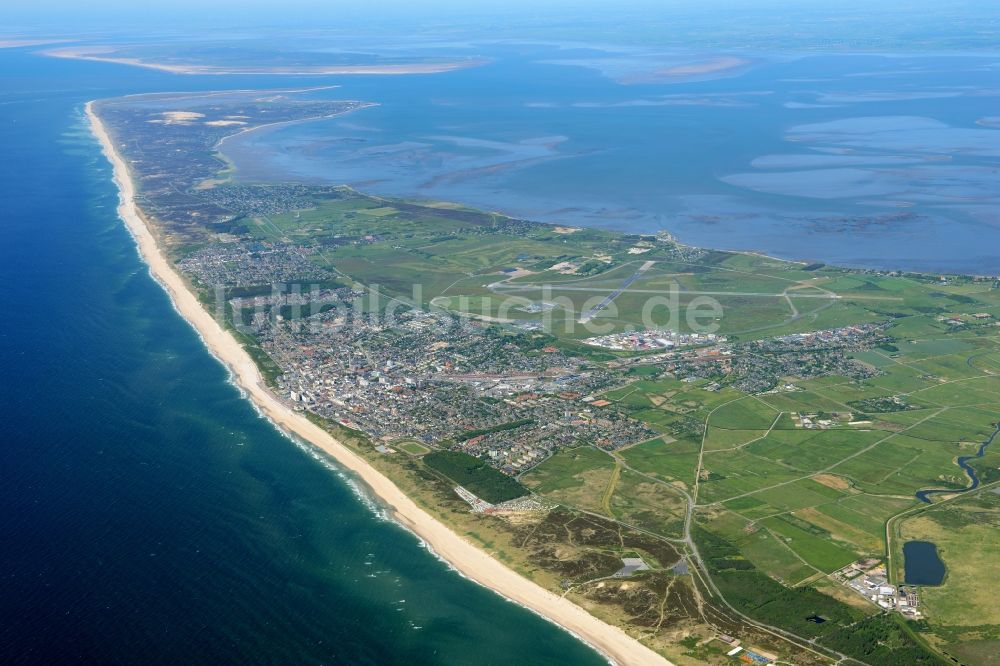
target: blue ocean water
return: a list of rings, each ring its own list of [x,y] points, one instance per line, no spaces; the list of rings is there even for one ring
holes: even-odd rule
[[[117,197],[109,168],[83,122],[83,103],[90,99],[147,91],[275,84],[268,80],[185,79],[127,67],[41,58],[18,49],[0,51],[0,317],[0,664],[214,664],[219,663],[288,664],[599,664],[603,659],[567,633],[452,572],[400,527],[381,519],[339,474],[287,440],[254,412],[148,274],[115,212]]]
[[[482,44],[455,49],[491,59],[489,65],[427,77],[342,77],[338,88],[318,94],[380,103],[346,117],[246,133],[222,145],[246,180],[306,179],[351,185],[381,194],[455,201],[544,221],[646,232],[666,230],[693,244],[865,267],[988,273],[1000,271],[1000,192],[996,168],[1000,155],[1000,116],[995,53],[834,54],[744,53],[724,57],[736,65],[703,75],[665,76],[684,62],[713,64],[723,56],[662,53],[650,50],[556,44]]]

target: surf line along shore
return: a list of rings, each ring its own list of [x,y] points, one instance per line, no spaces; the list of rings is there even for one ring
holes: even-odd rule
[[[90,102],[85,107],[91,130],[113,167],[113,177],[119,191],[118,213],[136,242],[140,254],[153,276],[167,292],[176,310],[198,332],[209,351],[229,369],[235,382],[264,416],[282,430],[306,441],[332,457],[341,465],[356,475],[387,508],[393,518],[424,541],[430,549],[470,579],[531,610],[567,630],[621,666],[648,665],[674,666],[670,662],[616,627],[597,619],[581,607],[521,576],[451,530],[418,506],[389,479],[325,430],[285,405],[268,389],[255,363],[233,336],[221,326],[191,291],[163,253],[135,200],[135,188],[126,164],[117,151],[105,127]]]

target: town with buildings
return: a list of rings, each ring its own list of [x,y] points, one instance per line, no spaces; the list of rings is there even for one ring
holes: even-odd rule
[[[676,347],[724,343],[727,339],[712,333],[682,333],[675,331],[663,329],[650,329],[643,331],[622,332],[586,339],[586,343],[595,346],[614,350],[633,351],[642,351],[672,349]]]
[[[884,562],[877,559],[861,559],[833,573],[832,578],[881,609],[898,612],[909,618],[917,619],[923,616],[919,608],[919,587],[908,585],[894,585],[889,582]]]
[[[864,325],[736,343],[714,334],[682,333],[665,329],[613,334],[585,340],[586,344],[618,351],[659,351],[598,365],[554,347],[537,343],[545,337],[516,327],[504,328],[453,313],[405,306],[392,310],[369,311],[364,288],[313,288],[309,290],[273,288],[271,293],[230,298],[228,304],[237,329],[252,336],[282,371],[276,379],[279,391],[296,409],[309,411],[366,434],[381,444],[411,438],[430,446],[447,446],[484,460],[513,477],[532,468],[562,448],[586,443],[611,451],[658,437],[659,433],[599,396],[622,382],[622,374],[632,367],[654,364],[680,379],[712,379],[705,389],[717,390],[722,380],[749,392],[775,390],[781,376],[870,375],[874,370],[849,358],[844,351],[868,348],[880,340],[880,326]],[[210,245],[187,256],[180,265],[203,283],[236,287],[285,283],[294,276],[327,281],[333,274],[309,260],[310,250],[259,242]],[[796,424],[804,428],[827,428],[844,418],[795,414]],[[701,426],[693,422],[674,427],[699,431]]]
[[[514,335],[451,314],[409,309],[395,315],[390,323],[383,313],[364,313],[354,307],[360,292],[343,289],[318,291],[317,296],[329,309],[297,319],[276,314],[273,307],[309,301],[303,294],[233,299],[234,311],[253,304],[255,312],[246,315],[246,327],[283,371],[277,380],[280,391],[296,408],[313,412],[386,443],[407,437],[431,445],[451,442],[452,447],[489,461],[497,468],[513,476],[541,462],[559,448],[585,442],[612,450],[655,437],[657,432],[594,397],[618,382],[613,374],[550,347],[534,349],[526,334]]]

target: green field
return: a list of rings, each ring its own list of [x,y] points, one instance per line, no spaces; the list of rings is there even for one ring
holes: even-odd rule
[[[561,451],[531,470],[520,478],[522,483],[535,492],[558,502],[602,513],[607,513],[601,502],[602,495],[612,478],[615,468],[614,460],[604,452],[592,447],[580,447]]]
[[[407,441],[395,442],[393,446],[411,455],[420,456],[431,452],[431,449],[420,443],[414,440],[405,440]]]

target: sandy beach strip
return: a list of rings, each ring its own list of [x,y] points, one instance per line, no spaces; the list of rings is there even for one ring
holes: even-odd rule
[[[228,368],[236,384],[241,387],[260,411],[280,429],[308,442],[329,455],[359,478],[387,508],[394,519],[417,535],[438,555],[466,576],[561,626],[621,665],[673,665],[665,659],[631,637],[621,629],[602,622],[582,608],[526,579],[457,534],[419,507],[389,479],[371,466],[361,457],[304,416],[288,408],[270,392],[251,357],[227,330],[223,328],[201,304],[162,252],[135,201],[135,189],[126,164],[117,152],[104,126],[94,111],[92,102],[85,107],[91,128],[112,166],[120,197],[118,212],[137,244],[141,256],[148,266],[151,274],[169,294],[175,308],[198,332],[210,352]]]
[[[0,38],[0,49],[28,47],[48,45],[66,42],[66,40],[61,39],[41,39],[19,38]]]
[[[457,61],[371,65],[312,65],[273,67],[230,67],[218,65],[178,64],[158,63],[137,58],[114,56],[114,49],[103,47],[87,48],[64,48],[45,50],[42,54],[51,57],[118,64],[146,68],[175,74],[196,75],[377,75],[410,75],[443,73],[483,65],[486,61],[482,59],[471,59]]]
[[[717,73],[744,66],[751,64],[751,61],[743,58],[731,57],[720,57],[707,61],[673,66],[656,72],[656,76],[661,77],[683,77]]]

